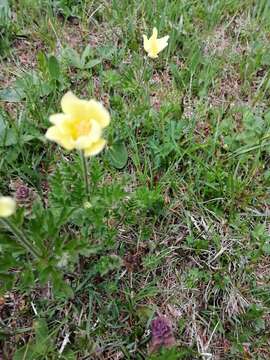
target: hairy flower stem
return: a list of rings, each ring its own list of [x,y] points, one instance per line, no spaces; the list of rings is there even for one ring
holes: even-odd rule
[[[7,219],[2,218],[1,221],[8,230],[12,233],[13,233],[18,243],[23,247],[29,252],[31,253],[34,258],[40,258],[41,256],[37,250],[23,232],[17,228],[17,226]]]
[[[87,160],[83,153],[83,151],[80,151],[80,154],[82,166],[83,178],[84,178],[85,188],[86,192],[87,200],[90,201],[90,186],[88,173],[87,168]]]

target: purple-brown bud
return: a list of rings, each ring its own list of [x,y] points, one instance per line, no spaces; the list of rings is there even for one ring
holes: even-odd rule
[[[167,318],[163,316],[159,316],[152,321],[151,325],[151,329],[152,337],[150,347],[150,352],[157,351],[161,346],[170,347],[174,346],[176,341],[173,334],[172,327],[170,322]]]

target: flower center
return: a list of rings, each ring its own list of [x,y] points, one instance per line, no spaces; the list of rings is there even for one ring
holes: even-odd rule
[[[81,136],[87,136],[90,132],[92,127],[91,125],[91,121],[87,120],[82,120],[75,124],[75,137],[77,138]]]

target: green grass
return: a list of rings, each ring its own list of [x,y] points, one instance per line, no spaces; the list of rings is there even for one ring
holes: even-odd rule
[[[270,311],[269,231],[270,147],[269,67],[270,63],[270,6],[267,0],[230,0],[116,1],[35,0],[5,1],[0,2],[0,103],[0,192],[7,196],[23,185],[29,187],[31,196],[21,202],[13,219],[43,252],[46,261],[33,261],[3,227],[0,234],[0,359],[16,359],[269,359]],[[79,156],[45,140],[44,134],[49,125],[48,115],[60,111],[60,98],[70,89],[81,98],[95,98],[103,102],[110,111],[112,121],[106,132],[108,148],[89,162],[91,185],[91,204],[86,204]],[[158,354],[149,355],[150,322],[158,314],[164,314],[172,321],[177,348]],[[147,59],[142,46],[142,34],[150,34],[155,25],[161,36],[170,34],[169,45],[156,60]]]

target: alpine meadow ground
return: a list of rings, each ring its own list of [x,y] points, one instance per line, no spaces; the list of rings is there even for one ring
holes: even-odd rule
[[[270,359],[270,41],[270,4],[268,0],[117,0],[0,0],[0,345],[0,360],[87,359],[186,360],[203,359]]]

